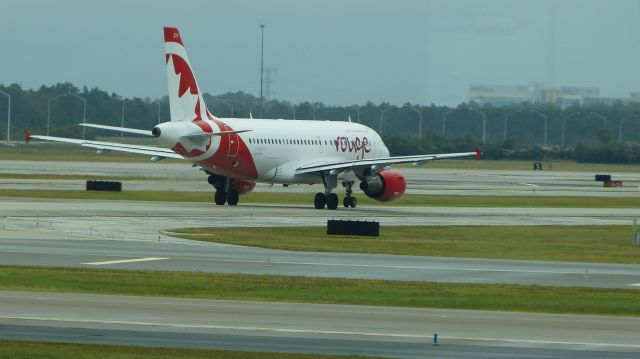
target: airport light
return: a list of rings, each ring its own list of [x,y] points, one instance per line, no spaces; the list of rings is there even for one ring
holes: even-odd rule
[[[561,146],[565,147],[566,133],[566,121],[571,118],[581,114],[581,112],[577,111],[579,112],[574,112],[562,118],[562,133]]]
[[[263,117],[263,104],[264,100],[263,93],[263,84],[264,60],[263,62],[264,56],[264,28],[266,27],[265,23],[260,25],[261,31],[261,54],[260,75],[260,117]]]
[[[622,143],[622,127],[625,119],[629,119],[634,117],[638,118],[638,115],[636,114],[631,114],[631,115],[624,117],[620,120],[618,128],[618,142]]]
[[[380,115],[379,131],[379,134],[382,134],[382,129],[384,117],[384,113],[392,109],[391,107],[383,110],[381,110]]]
[[[360,113],[359,106],[355,105],[351,107],[356,110],[357,116],[357,122],[359,125],[360,121]]]
[[[508,122],[509,116],[513,115],[520,112],[524,111],[523,109],[520,109],[516,110],[506,114],[504,117],[504,126],[503,141],[506,141],[507,137]]]
[[[47,109],[47,128],[46,132],[47,136],[49,136],[50,130],[50,119],[51,105],[52,101],[53,101],[61,97],[68,96],[73,96],[79,99],[83,102],[83,123],[86,123],[86,100],[78,95],[73,93],[68,92],[68,93],[61,94],[53,97],[49,99]],[[84,141],[85,137],[85,126],[83,126],[82,131],[83,136],[82,138]]]
[[[479,110],[472,108],[466,107],[462,107],[464,108],[456,108],[448,111],[444,113],[443,117],[442,134],[444,136],[446,129],[446,125],[447,115],[453,112],[461,110],[465,110],[470,111],[476,113],[480,115],[482,120],[482,142],[485,143],[486,137],[486,114],[483,112]]]
[[[1,90],[0,89],[0,93],[6,96],[8,100],[7,117],[7,144],[10,144],[10,124],[11,120],[10,116],[11,112],[11,96],[7,93]]]
[[[527,110],[538,115],[542,117],[544,121],[544,139],[543,141],[545,147],[547,145],[547,141],[548,117],[543,113],[536,110],[531,109]]]
[[[86,123],[86,100],[82,97],[74,93],[67,93],[77,98],[83,102],[83,123]],[[84,141],[85,137],[85,131],[86,127],[84,126],[82,126],[82,138]]]
[[[448,111],[443,114],[442,129],[442,134],[443,138],[446,132],[446,125],[447,115],[460,109],[456,108]]]
[[[234,116],[234,108],[232,104],[224,100],[217,98],[214,99],[216,100],[223,103],[229,107],[231,112],[231,118],[235,117]]]
[[[422,137],[422,112],[420,109],[413,107],[411,107],[412,110],[418,113],[419,118],[418,119],[419,122],[418,123],[419,127],[418,132],[419,136],[418,136],[421,141]]]
[[[601,114],[593,111],[590,111],[589,114],[595,115],[603,120],[603,127],[601,128],[606,129],[607,127],[607,118]]]
[[[125,114],[125,102],[128,100],[124,98],[122,100],[121,123],[121,127],[124,128]],[[121,132],[121,143],[123,143],[123,136],[124,132],[122,130]]]
[[[293,116],[293,120],[297,119],[296,118],[296,106],[294,103],[292,106]]]

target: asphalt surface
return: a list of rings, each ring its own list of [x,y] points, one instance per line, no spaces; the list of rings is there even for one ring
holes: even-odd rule
[[[321,211],[300,207],[247,205],[235,207],[213,207],[209,204],[183,203],[102,201],[36,199],[7,199],[0,202],[0,264],[119,268],[289,275],[466,283],[500,283],[635,289],[640,281],[640,265],[628,265],[558,262],[499,260],[337,253],[295,252],[181,240],[159,233],[168,228],[199,226],[254,226],[321,225],[337,214],[351,218],[370,218],[374,212],[384,225],[411,224],[469,224],[465,218],[495,217],[501,224],[542,223],[572,223],[589,224],[602,223],[629,224],[636,210],[559,209],[527,209],[528,213],[516,214],[514,209],[460,209],[450,208],[434,209],[426,207],[407,208],[395,207],[333,211]],[[206,212],[225,213],[226,217],[219,217]],[[145,258],[163,258],[150,261]]]
[[[293,252],[188,241],[170,237],[163,231],[178,227],[219,226],[322,226],[331,218],[378,220],[384,228],[396,225],[546,225],[630,224],[640,213],[638,209],[580,208],[576,209],[391,207],[385,205],[334,211],[318,211],[305,206],[260,205],[243,203],[237,207],[217,207],[207,203],[87,201],[11,198],[0,199],[0,264],[67,266],[76,267],[269,274],[472,283],[510,283],[640,290],[640,265],[520,261],[334,253]],[[0,292],[0,338],[69,342],[341,354],[355,354],[415,358],[640,358],[637,336],[640,326],[637,318],[575,316],[445,310],[216,301],[42,293]],[[625,180],[625,189],[606,189],[593,182],[593,174],[576,172],[468,171],[420,168],[403,170],[408,178],[410,193],[512,195],[640,196],[640,174],[614,174],[614,179]],[[125,181],[125,189],[211,191],[201,172],[181,164],[77,163],[0,161],[0,173],[85,175],[106,180],[112,174],[143,178]],[[84,189],[83,180],[24,180],[0,179],[0,188]],[[314,193],[318,186],[295,186],[285,190]],[[282,187],[261,185],[257,191],[283,191]],[[440,346],[432,346],[432,333],[439,333]]]
[[[595,172],[565,171],[487,170],[469,170],[430,168],[428,165],[416,168],[400,168],[408,182],[407,193],[420,194],[458,195],[535,196],[539,195],[552,196],[571,196],[640,197],[640,173],[622,172],[606,172],[615,180],[624,181],[624,188],[603,188],[602,182],[594,182]],[[189,163],[162,162],[158,163],[134,163],[100,162],[98,157],[97,162],[25,161],[0,160],[0,184],[0,189],[42,189],[83,190],[87,179],[112,179],[125,178],[123,185],[124,190],[149,190],[212,191],[211,186],[207,183],[205,174],[197,168],[191,168]],[[261,192],[301,192],[312,193],[321,191],[322,185],[295,185],[284,188],[278,185],[258,184],[255,190]],[[86,177],[79,179],[14,179],[1,177],[12,174],[42,176],[69,175]]]
[[[632,358],[640,356],[640,345],[637,340],[640,318],[539,314],[384,307],[176,299],[168,298],[0,291],[0,336],[4,338],[89,343],[129,344],[155,346],[213,348],[259,351],[316,352],[336,354],[355,354],[413,358],[436,357],[449,358],[512,358],[516,357],[585,358]],[[439,334],[438,346],[433,345],[433,333]]]

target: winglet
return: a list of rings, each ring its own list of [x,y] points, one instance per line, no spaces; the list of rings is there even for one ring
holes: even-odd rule
[[[477,146],[475,150],[476,154],[475,153],[476,160],[480,160],[482,156],[482,153],[480,148],[478,147]]]
[[[25,143],[28,144],[30,142],[31,138],[31,134],[29,130],[27,129],[25,129]]]

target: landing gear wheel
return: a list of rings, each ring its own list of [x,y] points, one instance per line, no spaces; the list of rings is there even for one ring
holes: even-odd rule
[[[357,205],[357,199],[355,197],[351,197],[350,204],[349,204],[351,208],[355,208]]]
[[[234,206],[238,204],[239,199],[239,195],[237,191],[235,190],[230,190],[226,197],[228,205]]]
[[[344,197],[343,201],[343,205],[346,209],[347,208],[350,206],[351,201],[351,197]]]
[[[325,193],[318,193],[315,195],[314,202],[314,207],[317,209],[322,209],[325,207],[326,201],[326,196],[323,194]]]
[[[333,210],[337,209],[339,201],[337,194],[333,193],[329,193],[326,197],[326,200],[327,208]]]
[[[226,201],[226,193],[223,191],[219,190],[215,192],[214,200],[215,200],[216,205],[224,205]]]

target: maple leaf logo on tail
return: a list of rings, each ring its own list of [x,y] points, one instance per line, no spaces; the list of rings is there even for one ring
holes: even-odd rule
[[[165,59],[167,68],[167,72],[171,117],[171,121],[201,121],[208,118],[208,112],[191,66],[181,37],[177,28],[171,27],[164,27],[165,53],[166,51]]]

